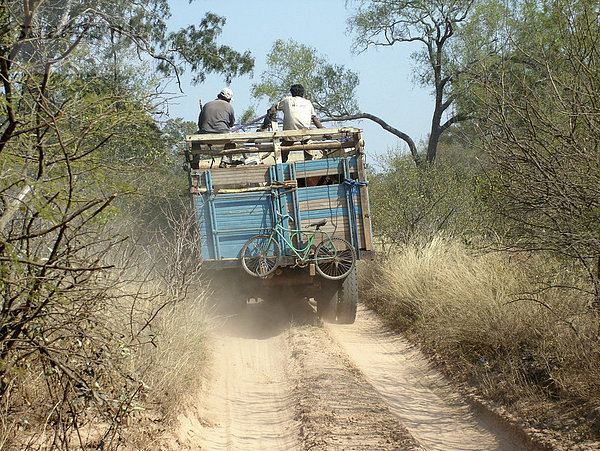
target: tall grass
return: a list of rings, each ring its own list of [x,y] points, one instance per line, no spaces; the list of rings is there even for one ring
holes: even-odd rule
[[[65,298],[62,304],[63,310],[55,311],[44,320],[54,328],[47,345],[53,364],[49,364],[37,355],[24,356],[7,379],[0,380],[6,394],[0,401],[0,449],[58,449],[91,448],[114,449],[124,446],[134,449],[145,449],[177,415],[200,386],[204,374],[207,326],[204,303],[204,287],[199,274],[201,263],[194,238],[188,226],[193,223],[191,218],[179,217],[169,231],[152,236],[144,235],[144,242],[121,241],[120,246],[113,246],[107,258],[112,267],[104,271],[95,273],[95,278],[82,288],[79,298]]]
[[[598,332],[598,319],[589,308],[589,295],[585,293],[585,280],[573,270],[545,255],[535,254],[475,253],[458,241],[437,236],[425,245],[409,245],[398,249],[385,260],[373,262],[362,268],[361,286],[362,298],[392,325],[404,331],[447,365],[450,370],[476,386],[488,398],[513,407],[542,423],[553,417],[577,426],[580,437],[599,439],[600,435],[600,343]]]
[[[135,319],[129,318],[135,325],[137,345],[132,348],[130,363],[132,373],[142,375],[144,384],[144,407],[150,410],[154,418],[158,417],[167,423],[174,419],[199,388],[205,374],[206,352],[206,336],[208,331],[206,303],[206,289],[201,276],[200,244],[193,232],[195,221],[193,214],[181,214],[170,210],[162,213],[168,224],[168,229],[157,230],[147,242],[139,246],[125,259],[135,274],[127,289],[132,297],[131,310],[137,312]],[[131,266],[131,259],[137,262]]]
[[[161,311],[156,317],[143,345],[137,348],[130,361],[132,371],[143,376],[145,387],[144,408],[152,410],[152,418],[160,418],[167,423],[171,422],[198,390],[205,374],[206,355],[206,339],[208,328],[204,292],[200,291],[195,296],[191,296]],[[149,305],[142,308],[147,312],[153,311]]]

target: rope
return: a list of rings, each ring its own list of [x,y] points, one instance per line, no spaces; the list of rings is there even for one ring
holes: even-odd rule
[[[241,124],[237,126],[230,129],[230,133],[231,132],[245,131],[245,128],[249,126],[257,123],[264,120],[264,119],[267,115],[265,114],[251,121],[244,124]],[[280,121],[279,119],[278,117],[278,121]]]
[[[297,180],[287,180],[285,181],[272,181],[271,183],[271,187],[276,188],[282,189],[291,188],[297,188]]]
[[[358,187],[362,186],[366,186],[368,185],[368,181],[361,182],[353,179],[345,178],[344,179],[343,183],[349,187],[353,190]]]
[[[360,260],[360,246],[358,232],[358,227],[356,221],[356,210],[354,202],[354,193],[358,194],[358,187],[363,186],[367,186],[369,182],[365,181],[363,182],[352,179],[344,178],[343,182],[346,187],[348,194],[350,197],[351,218],[351,222],[353,225],[354,236],[356,240],[355,246],[357,252],[357,256]]]

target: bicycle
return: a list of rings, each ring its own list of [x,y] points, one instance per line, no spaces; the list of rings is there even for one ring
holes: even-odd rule
[[[277,213],[280,218],[272,228],[269,234],[261,234],[251,237],[244,245],[241,251],[241,260],[243,268],[252,276],[264,278],[273,273],[281,264],[281,248],[278,242],[278,236],[289,247],[296,258],[296,266],[304,266],[314,262],[317,272],[326,279],[335,280],[343,279],[351,272],[355,265],[356,255],[354,247],[344,239],[330,236],[327,232],[319,229],[327,223],[327,218],[309,225],[313,230],[288,229],[281,224],[286,217],[292,220],[291,216]],[[300,248],[293,245],[294,238],[299,243],[306,241],[306,245]],[[322,236],[322,240],[315,248],[313,244],[317,235]],[[286,238],[285,232],[290,233],[290,239]]]

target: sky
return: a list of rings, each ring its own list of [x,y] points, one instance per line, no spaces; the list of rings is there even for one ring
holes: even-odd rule
[[[255,59],[254,75],[235,78],[229,86],[234,92],[233,105],[238,118],[250,105],[254,106],[258,116],[264,114],[269,106],[267,99],[258,102],[250,97],[251,84],[260,82],[260,76],[266,69],[266,56],[276,39],[293,39],[299,43],[314,48],[332,64],[341,64],[359,74],[360,82],[356,92],[360,111],[374,114],[410,136],[417,143],[426,139],[430,128],[433,103],[430,89],[417,86],[412,80],[413,64],[410,55],[416,48],[402,43],[390,47],[371,48],[356,56],[351,50],[353,36],[347,33],[347,19],[352,12],[346,9],[345,0],[304,0],[293,2],[287,0],[247,2],[236,0],[196,0],[190,4],[187,0],[170,0],[172,16],[168,22],[172,30],[199,23],[206,12],[210,11],[226,18],[226,23],[217,42],[228,45],[240,52],[249,50]],[[169,102],[169,113],[172,118],[179,117],[196,122],[198,114],[198,97],[205,102],[213,99],[225,85],[224,77],[219,75],[209,75],[204,83],[194,86],[190,84],[192,74],[186,73],[181,80],[184,93]],[[374,164],[378,156],[398,147],[404,152],[408,150],[404,142],[371,121],[351,121],[346,125],[362,128],[367,158],[372,155]],[[174,93],[179,90],[172,82],[168,90]]]

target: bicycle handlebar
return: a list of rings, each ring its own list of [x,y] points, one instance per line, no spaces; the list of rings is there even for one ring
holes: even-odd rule
[[[281,220],[285,219],[286,217],[292,221],[295,222],[294,218],[292,217],[288,214],[283,215],[277,211],[275,211],[276,215],[280,217]]]

